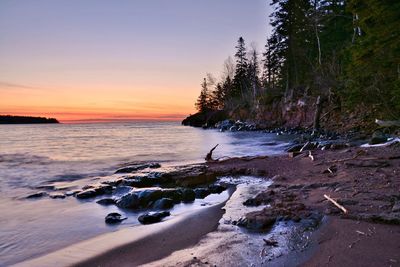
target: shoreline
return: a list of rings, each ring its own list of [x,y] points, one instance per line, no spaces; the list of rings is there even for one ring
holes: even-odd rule
[[[64,266],[136,266],[160,259],[168,255],[173,252],[195,244],[206,234],[216,229],[218,223],[224,212],[222,208],[225,204],[227,200],[224,202],[183,214],[160,223],[149,225],[143,225],[122,229],[115,232],[108,233],[67,247],[58,251],[12,265],[16,267],[33,266],[43,267]],[[185,228],[185,233],[183,236],[179,230]],[[230,195],[233,193],[234,189],[231,189]]]
[[[254,194],[246,201],[248,205],[254,207],[255,211],[244,214],[242,218],[231,218],[241,223],[225,222],[232,227],[242,226],[241,228],[265,234],[266,238],[271,236],[271,228],[282,222],[306,222],[311,219],[312,225],[316,225],[306,238],[311,240],[301,248],[295,248],[294,254],[290,252],[270,253],[276,248],[263,244],[263,239],[254,239],[248,234],[247,243],[260,242],[256,246],[259,250],[262,261],[271,266],[289,265],[314,266],[328,265],[335,266],[375,266],[380,265],[399,266],[400,260],[398,256],[400,237],[400,197],[398,190],[400,183],[400,144],[393,143],[385,147],[350,147],[324,151],[314,150],[303,152],[295,156],[249,157],[235,158],[205,163],[200,172],[196,169],[185,172],[175,181],[189,186],[212,181],[212,177],[227,175],[272,177],[273,184],[262,192]],[[217,255],[202,247],[209,236],[217,235],[217,228],[224,213],[221,209],[229,199],[223,203],[172,219],[159,224],[123,230],[95,238],[40,258],[18,264],[15,266],[64,266],[68,265],[81,266],[128,266],[144,264],[154,266],[186,266],[194,264],[198,266],[211,266],[215,263],[219,266],[225,266],[223,260],[230,255],[229,244],[222,245]],[[326,194],[335,199],[349,211],[346,215],[322,196]],[[276,247],[281,248],[285,246],[285,240],[278,231],[272,240],[279,240]],[[140,232],[135,238],[127,237],[126,233]],[[238,262],[229,262],[230,267],[240,263],[240,258]],[[243,241],[231,239],[232,245]],[[321,223],[323,215],[327,218],[327,223]],[[91,248],[94,243],[98,248]],[[250,247],[243,247],[244,252]]]

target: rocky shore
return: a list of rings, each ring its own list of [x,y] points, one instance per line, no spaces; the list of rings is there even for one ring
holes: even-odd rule
[[[254,239],[250,247],[240,249],[259,249],[260,258],[255,262],[278,266],[282,264],[312,266],[330,265],[355,266],[398,266],[400,262],[399,254],[400,228],[400,143],[394,139],[387,143],[365,147],[356,146],[350,142],[337,142],[333,140],[322,142],[303,140],[292,145],[284,156],[231,158],[220,160],[212,160],[202,164],[198,164],[164,168],[160,163],[131,163],[116,170],[117,176],[112,179],[106,180],[74,190],[46,187],[42,190],[26,197],[30,199],[49,197],[54,198],[75,197],[81,201],[96,201],[100,205],[115,205],[121,209],[137,210],[143,213],[138,219],[143,225],[159,222],[170,215],[169,210],[178,203],[185,203],[223,192],[232,186],[219,177],[230,177],[234,180],[244,176],[264,177],[266,183],[272,179],[272,185],[242,201],[242,209],[251,208],[251,211],[236,215],[224,222],[232,227],[266,235],[261,239]],[[200,247],[196,246],[188,249],[193,253],[181,255],[178,251],[165,258],[164,254],[152,258],[153,266],[227,266],[224,257],[216,257]],[[285,246],[286,241],[285,230],[275,231],[278,225],[295,225],[297,235],[309,233],[303,246],[293,246],[291,250],[274,251]],[[117,213],[107,215],[104,222],[114,224],[123,221],[125,217]],[[222,253],[230,253],[231,245],[222,243],[218,246]],[[118,262],[123,264],[124,258],[118,257]],[[112,265],[112,261],[108,259],[105,266]],[[273,238],[267,234],[275,232]],[[332,198],[337,205],[327,199]]]

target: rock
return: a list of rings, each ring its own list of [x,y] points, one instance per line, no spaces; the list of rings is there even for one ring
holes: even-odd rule
[[[173,189],[164,189],[163,192],[163,197],[172,199],[175,202],[173,203],[178,203],[182,201],[182,192],[181,190]]]
[[[140,204],[138,195],[134,192],[130,192],[130,193],[123,195],[118,201],[117,199],[116,205],[121,208],[134,209],[135,209],[139,208]]]
[[[105,205],[105,206],[109,205],[113,205],[116,204],[116,200],[112,198],[103,198],[105,199],[101,199],[96,202],[97,203],[101,205]]]
[[[114,190],[113,194],[117,196],[121,196],[126,194],[132,191],[133,189],[133,187],[129,186],[119,186]]]
[[[143,164],[135,164],[119,169],[115,172],[116,174],[121,173],[130,173],[145,169],[150,168],[152,169],[159,168],[162,166],[158,163],[145,163]]]
[[[148,207],[150,203],[155,201],[163,197],[163,192],[162,190],[154,189],[150,189],[146,190],[140,191],[138,193],[139,202],[141,207]]]
[[[122,217],[122,215],[118,213],[111,213],[109,214],[105,217],[105,222],[108,224],[114,224],[119,223],[128,218],[124,217]]]
[[[388,137],[386,135],[379,131],[375,131],[373,134],[369,143],[371,145],[379,144],[384,143],[388,141]]]
[[[43,192],[37,192],[32,194],[25,197],[27,199],[34,199],[41,198],[48,195],[48,193],[46,192],[41,191]]]
[[[204,188],[196,188],[198,189],[194,189],[195,195],[196,198],[199,199],[203,199],[208,196],[211,192],[208,189]]]
[[[74,196],[80,192],[82,191],[79,190],[72,190],[74,191],[69,191],[65,192],[65,196]]]
[[[172,199],[168,198],[162,198],[158,200],[153,204],[153,208],[156,209],[169,209],[173,207],[175,203],[174,202]]]
[[[147,213],[142,215],[138,217],[139,222],[143,224],[150,224],[159,222],[164,218],[168,216],[170,216],[170,212],[166,211],[162,211],[164,212]]]
[[[226,190],[226,187],[222,186],[223,185],[219,185],[211,184],[213,185],[209,185],[208,188],[211,193],[215,194],[219,194]]]
[[[193,202],[195,200],[196,196],[195,192],[193,191],[195,190],[189,189],[184,189],[180,192],[182,192],[182,201],[185,202]]]
[[[105,184],[94,187],[96,186],[84,186],[82,191],[76,194],[76,197],[79,199],[84,199],[91,198],[104,194],[108,194],[112,193],[113,187],[110,185],[103,185]]]
[[[54,199],[64,199],[66,196],[63,194],[53,194],[48,196],[51,198]]]
[[[76,194],[76,197],[79,199],[85,199],[92,198],[98,195],[98,192],[96,190],[92,189],[88,189],[83,191],[82,191]]]

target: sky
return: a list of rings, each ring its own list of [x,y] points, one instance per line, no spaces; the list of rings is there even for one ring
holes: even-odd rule
[[[0,114],[40,116],[55,117],[64,122],[83,121],[143,119],[168,120],[179,120],[195,112],[194,104],[200,91],[200,84],[207,73],[212,73],[218,78],[222,72],[224,60],[235,53],[235,47],[238,37],[243,36],[249,46],[253,41],[261,53],[271,27],[268,24],[271,8],[266,0],[114,0],[0,0]]]

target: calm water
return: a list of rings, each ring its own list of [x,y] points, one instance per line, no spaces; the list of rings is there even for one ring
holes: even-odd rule
[[[219,132],[215,130],[204,130],[181,126],[176,122],[132,122],[128,123],[21,125],[0,125],[0,266],[5,266],[29,258],[49,252],[102,233],[137,224],[135,213],[127,214],[129,218],[120,225],[111,227],[104,224],[104,216],[110,212],[117,211],[122,212],[115,207],[103,207],[91,201],[79,201],[74,198],[27,200],[22,197],[38,191],[38,187],[50,184],[68,187],[92,183],[97,180],[112,176],[116,169],[127,162],[146,161],[156,161],[165,166],[186,163],[202,162],[205,155],[215,144],[221,144],[214,152],[214,157],[254,155],[268,155],[281,153],[286,146],[290,137],[284,137],[258,132]],[[195,203],[184,207],[189,208],[197,207],[202,203]],[[185,208],[176,207],[176,213]],[[204,201],[216,201],[210,198]]]

